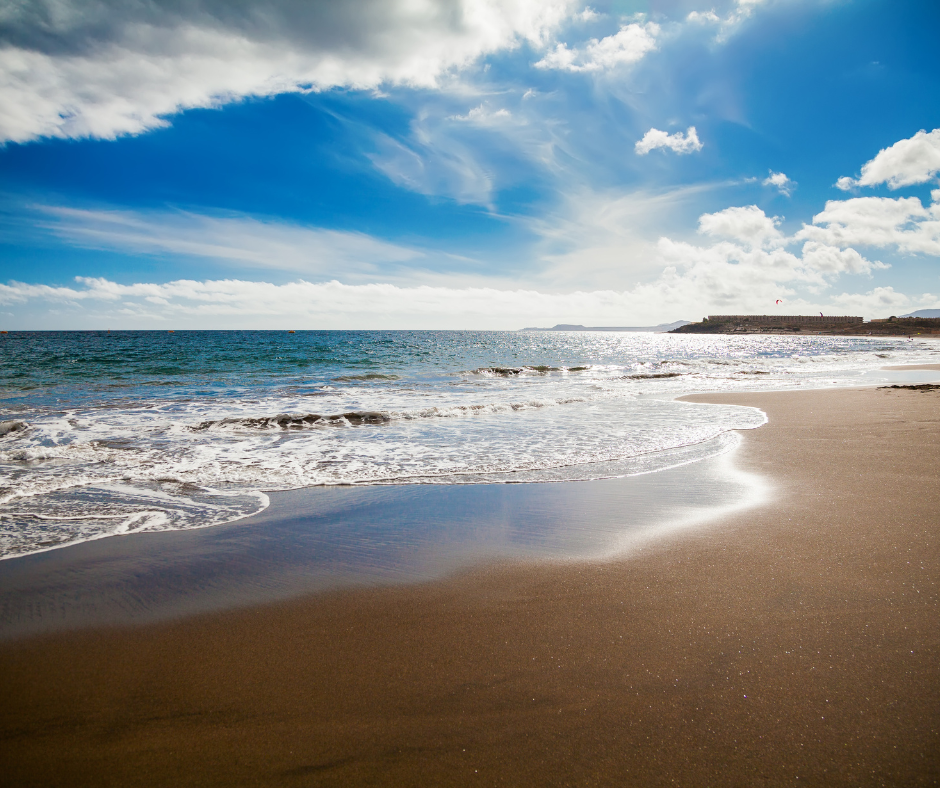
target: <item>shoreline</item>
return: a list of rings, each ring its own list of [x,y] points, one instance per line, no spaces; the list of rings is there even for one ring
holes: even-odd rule
[[[938,584],[940,576],[940,395],[937,391],[864,389],[695,395],[694,401],[754,405],[768,413],[769,424],[745,433],[733,459],[739,469],[771,478],[777,494],[761,506],[647,545],[626,556],[597,562],[496,566],[420,585],[342,591],[128,629],[94,629],[0,644],[0,748],[9,780],[87,784],[447,784],[708,784],[930,785],[940,779],[940,650]]]
[[[99,535],[73,542],[38,549],[18,554],[0,556],[0,593],[2,593],[3,567],[6,562],[33,558],[41,554],[63,550],[70,550],[92,542],[124,537],[149,537],[164,533],[185,533],[200,530],[204,527],[194,528],[172,529],[165,531],[137,531]],[[884,365],[877,370],[899,373],[892,376],[889,381],[878,381],[866,382],[860,379],[851,388],[872,388],[889,382],[898,384],[923,383],[937,380],[938,376],[921,374],[927,372],[940,372],[940,364],[928,364]],[[620,478],[631,478],[653,472],[657,473],[703,461],[695,459],[677,461],[673,464],[649,471],[635,471],[622,476],[616,475],[591,479],[544,479],[540,481],[473,482],[467,483],[480,486],[510,484],[553,484],[561,482],[590,483]],[[325,485],[279,490],[262,490],[256,491],[267,498],[281,498],[294,496],[307,490],[330,489],[409,488],[411,484],[388,483],[384,484],[349,484]],[[257,512],[204,528],[225,528],[237,523],[250,524],[269,515],[270,500],[268,505]],[[697,393],[674,396],[674,401],[696,403],[696,396],[724,393],[719,391],[701,391]],[[762,389],[760,393],[829,390],[825,388],[813,389],[782,388],[778,389]],[[724,454],[726,449],[704,458],[706,462]],[[0,638],[2,638],[3,616],[0,610]]]
[[[663,534],[701,526],[731,512],[753,505],[766,493],[764,481],[733,469],[733,448],[700,460],[632,476],[559,483],[436,485],[387,485],[312,487],[272,494],[270,507],[250,517],[209,528],[130,534],[93,540],[0,563],[0,642],[58,631],[107,626],[134,626],[210,612],[252,607],[291,598],[362,588],[375,588],[446,581],[448,577],[495,565],[550,565],[607,560],[660,538]],[[740,436],[720,443],[740,445]]]

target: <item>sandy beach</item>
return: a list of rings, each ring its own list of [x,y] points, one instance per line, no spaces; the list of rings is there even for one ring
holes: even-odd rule
[[[846,785],[936,785],[940,776],[940,391],[901,388],[697,396],[694,401],[753,405],[768,413],[768,425],[746,432],[733,462],[768,479],[773,493],[765,504],[603,562],[498,566],[427,584],[336,592],[137,627],[96,628],[0,643],[0,783],[7,785]]]

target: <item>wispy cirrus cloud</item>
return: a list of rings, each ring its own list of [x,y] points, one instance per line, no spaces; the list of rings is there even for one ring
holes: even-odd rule
[[[113,210],[90,210],[56,206],[37,206],[40,227],[79,247],[123,252],[203,258],[243,267],[331,275],[341,272],[347,277],[374,276],[381,264],[384,275],[391,274],[390,267],[413,262],[425,257],[424,251],[387,242],[361,233],[309,227],[283,222],[238,215],[214,216],[184,211],[161,211],[141,212]]]

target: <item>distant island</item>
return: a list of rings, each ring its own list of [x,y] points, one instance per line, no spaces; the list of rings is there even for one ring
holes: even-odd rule
[[[939,312],[937,317],[918,316],[901,317],[893,316],[883,319],[873,319],[867,322],[860,316],[836,316],[814,315],[810,316],[736,315],[711,315],[697,323],[687,323],[672,330],[671,333],[696,333],[717,334],[740,333],[779,334],[814,334],[863,336],[870,335],[910,336],[917,334],[940,334],[940,310],[920,310],[920,312]]]
[[[603,331],[636,332],[665,333],[673,331],[681,327],[689,324],[689,321],[681,320],[669,323],[660,324],[655,326],[627,327],[593,326],[586,326],[578,324],[558,324],[550,328],[540,327],[527,327],[518,330],[521,331]]]

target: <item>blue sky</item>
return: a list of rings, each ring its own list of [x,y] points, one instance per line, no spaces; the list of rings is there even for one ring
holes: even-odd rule
[[[736,312],[861,314],[869,318],[940,306],[940,52],[940,4],[865,0],[691,0],[585,3],[562,0],[355,0],[347,2],[153,2],[43,0],[0,9],[0,323],[6,328],[511,328],[559,323],[638,325]]]

